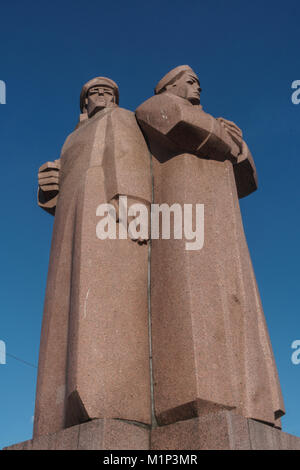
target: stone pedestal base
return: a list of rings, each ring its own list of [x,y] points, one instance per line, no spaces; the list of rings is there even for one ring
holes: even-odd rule
[[[54,434],[44,435],[37,438],[7,447],[3,450],[300,450],[300,438],[283,432],[278,429],[250,419],[246,419],[231,411],[221,411],[208,415],[155,428],[150,431],[146,426],[114,419],[98,419],[74,426]]]
[[[151,439],[151,450],[158,450],[252,450],[300,450],[300,438],[283,432],[278,429],[250,419],[246,419],[232,411],[221,411],[200,417],[156,428],[152,430]]]
[[[150,444],[150,436],[149,430],[145,426],[114,419],[96,419],[82,424],[70,427],[57,433],[45,435],[5,448],[4,450],[149,450]]]

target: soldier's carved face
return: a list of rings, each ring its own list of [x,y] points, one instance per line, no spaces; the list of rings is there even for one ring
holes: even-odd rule
[[[91,117],[99,111],[114,104],[116,100],[115,94],[112,88],[104,85],[98,85],[93,87],[88,90],[87,99],[87,111],[89,118]]]
[[[199,105],[200,101],[200,96],[201,90],[199,81],[196,75],[189,72],[185,72],[181,77],[167,88],[168,91],[189,101],[194,105]]]

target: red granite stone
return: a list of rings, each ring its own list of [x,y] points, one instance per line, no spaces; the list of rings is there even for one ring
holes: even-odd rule
[[[126,450],[300,450],[300,438],[283,432],[271,426],[252,420],[248,420],[232,411],[225,410],[213,412],[204,416],[182,421],[164,426],[153,428],[151,432],[146,426],[114,419],[97,419],[61,431],[50,435],[46,435],[7,447],[3,450]]]
[[[274,428],[263,423],[252,420],[248,420],[249,424],[249,430],[252,450],[300,450],[300,438],[287,433],[283,432],[278,429]]]
[[[250,449],[250,442],[247,421],[245,418],[237,415],[234,412],[224,411],[211,413],[204,416],[171,424],[153,429],[151,435],[151,450],[193,450],[243,450]]]
[[[25,442],[21,442],[21,443],[10,445],[12,446],[8,446],[2,449],[3,450],[24,450],[24,446]]]
[[[119,93],[117,85],[110,78],[98,77],[84,85],[81,94],[81,116],[79,125],[67,139],[59,159],[42,165],[39,171],[39,203],[42,208],[55,215],[41,338],[35,417],[34,436],[51,433],[96,418],[118,418],[150,423],[150,394],[148,316],[148,247],[131,240],[108,239],[102,240],[96,237],[96,229],[101,217],[96,214],[99,204],[118,203],[120,195],[129,196],[133,202],[151,203],[151,184],[149,151],[133,112],[117,107]]]
[[[78,425],[63,430],[55,434],[55,450],[77,450],[78,448],[79,434],[79,427]]]
[[[104,419],[94,419],[96,420],[89,421],[80,425],[79,436],[78,450],[99,450],[103,449],[103,435]]]
[[[56,435],[54,434],[50,434],[46,435],[42,435],[32,440],[32,450],[55,450],[56,444]]]
[[[236,409],[242,416],[274,424],[285,412],[276,367],[243,228],[238,198],[257,189],[254,163],[241,131],[234,123],[222,118],[215,118],[204,111],[200,105],[200,87],[198,78],[189,66],[181,66],[169,72],[156,86],[156,95],[137,108],[136,115],[152,153],[154,204],[176,205],[183,209],[185,204],[193,205],[194,230],[196,204],[204,204],[204,220],[198,221],[198,228],[202,226],[204,233],[204,244],[195,249],[187,248],[185,238],[153,239],[151,251],[151,306],[154,395],[155,412],[158,423],[162,425],[211,413],[213,409]]]
[[[150,432],[147,427],[119,420],[112,420],[106,419],[104,426],[103,439],[104,437],[103,445],[103,449],[126,450],[149,450],[150,446]]]

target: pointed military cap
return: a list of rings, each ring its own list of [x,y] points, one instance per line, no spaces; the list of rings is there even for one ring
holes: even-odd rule
[[[176,67],[169,72],[159,81],[154,90],[155,94],[158,94],[165,90],[166,86],[169,85],[173,83],[183,75],[187,71],[191,73],[196,76],[195,72],[194,72],[190,66],[186,65]]]
[[[116,97],[116,103],[119,104],[119,90],[117,84],[112,80],[106,77],[96,77],[85,84],[83,85],[80,96],[80,106],[81,112],[84,112],[85,105],[85,101],[89,89],[95,86],[105,86],[109,87],[113,89]]]

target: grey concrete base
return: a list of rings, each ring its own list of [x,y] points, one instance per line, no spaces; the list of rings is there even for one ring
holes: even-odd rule
[[[300,438],[286,433],[265,424],[244,418],[231,411],[224,410],[204,416],[152,429],[150,437],[150,431],[146,426],[114,419],[98,419],[71,427],[54,434],[44,435],[37,438],[7,447],[3,450],[293,450],[300,450]]]

